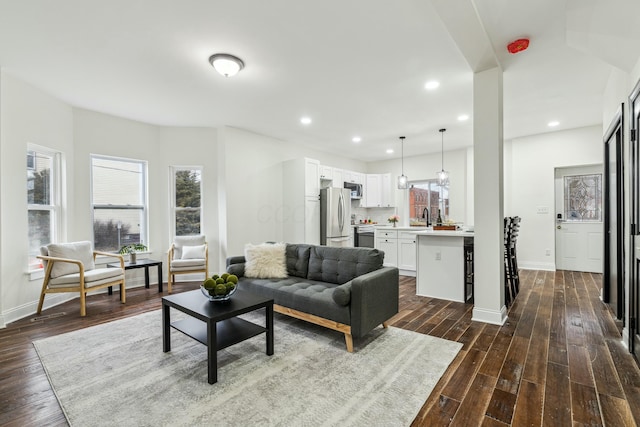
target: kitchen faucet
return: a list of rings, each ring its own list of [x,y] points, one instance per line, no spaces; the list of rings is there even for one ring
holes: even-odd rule
[[[422,217],[424,220],[426,217],[426,224],[428,227],[430,222],[429,219],[429,211],[427,207],[426,206],[423,210]]]

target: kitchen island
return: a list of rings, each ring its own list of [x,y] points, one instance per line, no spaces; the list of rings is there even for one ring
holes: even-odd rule
[[[416,286],[417,295],[462,302],[468,302],[473,297],[473,232],[464,231],[427,230],[416,232],[417,243],[416,266],[417,273]]]
[[[416,234],[421,231],[427,231],[428,227],[404,226],[379,225],[375,227],[375,248],[379,249],[385,252],[384,265],[396,267],[399,269],[401,275],[410,276],[416,276],[416,261],[417,245]]]

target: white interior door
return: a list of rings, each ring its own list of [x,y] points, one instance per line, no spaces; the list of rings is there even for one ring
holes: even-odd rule
[[[588,166],[557,168],[555,172],[555,207],[556,219],[555,242],[556,268],[560,270],[566,270],[603,273],[603,210],[602,191],[603,179],[602,165]]]

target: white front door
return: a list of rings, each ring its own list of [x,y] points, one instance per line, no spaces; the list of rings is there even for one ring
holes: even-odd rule
[[[556,269],[588,272],[603,273],[603,219],[602,186],[603,182],[602,165],[556,168],[555,175],[556,251]]]

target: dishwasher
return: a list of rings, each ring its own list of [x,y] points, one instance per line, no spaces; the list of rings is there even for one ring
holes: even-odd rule
[[[375,247],[374,242],[374,233],[375,227],[372,225],[359,225],[357,228],[357,240],[356,247],[364,247],[373,248]]]

